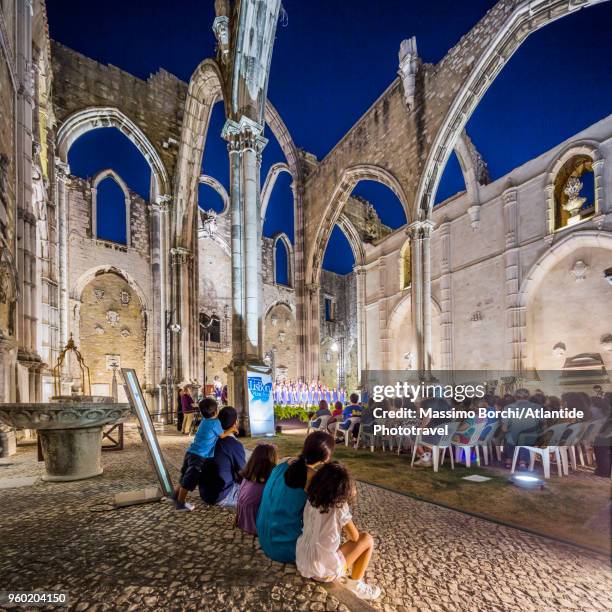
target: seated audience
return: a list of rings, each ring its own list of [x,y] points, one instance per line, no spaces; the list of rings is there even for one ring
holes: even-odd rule
[[[236,525],[245,532],[257,536],[256,521],[264,486],[277,463],[277,453],[276,448],[273,444],[259,443],[253,451],[244,469],[241,473],[242,479],[238,495]]]
[[[264,488],[256,523],[260,545],[264,553],[273,560],[283,563],[295,563],[296,542],[303,530],[303,512],[307,497],[306,489],[317,469],[331,460],[335,446],[333,437],[324,431],[315,431],[306,437],[300,456],[283,461],[274,468]]]
[[[510,467],[513,459],[514,450],[517,445],[522,445],[530,446],[536,443],[543,429],[543,425],[538,418],[523,418],[502,419],[502,430],[504,433],[504,461],[506,467]],[[529,400],[530,395],[528,390],[524,389],[519,389],[514,393],[515,401],[505,406],[509,410],[514,410],[518,413],[522,408],[538,410],[542,407]],[[518,456],[519,461],[518,465],[522,468],[526,467],[529,457],[529,452],[525,449],[521,449]]]
[[[324,582],[331,582],[347,575],[346,586],[361,599],[368,600],[376,599],[380,594],[380,588],[366,583],[363,581],[373,550],[373,537],[366,532],[359,532],[352,521],[349,505],[356,495],[355,486],[346,468],[336,461],[323,466],[313,477],[307,489],[308,500],[304,509],[303,520],[303,531],[296,543],[296,566],[302,576]],[[342,533],[343,529],[348,540],[342,544]]]
[[[345,407],[342,413],[342,423],[339,424],[338,429],[339,432],[350,431],[353,437],[356,437],[355,427],[359,421],[358,420],[361,414],[362,408],[359,402],[359,396],[355,393],[350,394],[350,404]]]
[[[314,414],[312,418],[313,419],[311,425],[312,427],[317,428],[320,426],[322,416],[331,416],[331,411],[330,413],[328,402],[324,399],[319,401],[319,405],[318,409]]]
[[[202,499],[207,504],[235,508],[240,487],[241,473],[246,464],[244,447],[234,436],[238,433],[237,414],[235,408],[226,405],[219,413],[218,418],[226,437],[218,439],[214,449],[213,457],[203,465],[199,482],[199,492]]]
[[[199,409],[203,418],[199,426],[193,442],[187,449],[181,470],[180,485],[175,491],[174,498],[177,510],[190,510],[194,507],[186,502],[188,492],[193,491],[198,484],[205,461],[213,456],[216,443],[220,437],[226,437],[230,433],[225,433],[217,416],[218,408],[216,400],[209,398],[204,398],[199,405]]]

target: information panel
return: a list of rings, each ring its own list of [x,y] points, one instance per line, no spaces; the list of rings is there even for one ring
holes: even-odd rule
[[[134,369],[122,368],[121,370],[124,380],[124,386],[133,411],[139,420],[141,436],[148,450],[159,482],[163,493],[167,496],[173,495],[173,488],[169,473],[165,463],[150,414],[145,402],[141,387]]]
[[[274,435],[275,431],[274,412],[274,407],[272,389],[272,374],[250,369],[247,372],[247,381],[249,408],[249,420],[251,435],[255,436]]]

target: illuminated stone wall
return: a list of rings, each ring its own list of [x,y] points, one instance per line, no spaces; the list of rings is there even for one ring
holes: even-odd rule
[[[102,395],[105,383],[111,390],[112,373],[107,367],[108,356],[119,356],[121,367],[134,368],[143,387],[148,383],[145,373],[145,322],[140,299],[126,280],[114,273],[104,273],[97,276],[87,284],[82,293],[79,317],[80,349],[86,363],[90,368],[93,391]]]

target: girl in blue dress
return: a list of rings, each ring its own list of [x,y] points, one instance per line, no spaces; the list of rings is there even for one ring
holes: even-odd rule
[[[321,431],[312,432],[305,440],[302,451],[298,457],[283,461],[272,472],[264,489],[256,523],[260,546],[266,555],[276,561],[283,563],[295,563],[296,543],[302,532],[303,524],[303,513],[307,498],[305,489],[318,468],[331,460],[335,444],[333,437],[328,433]]]

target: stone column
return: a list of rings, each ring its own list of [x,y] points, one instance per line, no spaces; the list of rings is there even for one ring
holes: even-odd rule
[[[362,371],[367,370],[367,329],[365,308],[366,302],[366,270],[364,266],[355,266],[354,269],[356,280],[357,310],[357,328],[358,336],[357,340],[358,356],[357,360],[358,374],[358,381],[359,385],[363,384],[362,377]]]
[[[69,318],[68,266],[68,217],[67,194],[67,186],[69,179],[69,165],[56,159],[55,172],[55,192],[57,200],[56,207],[58,218],[58,258],[59,280],[59,320],[60,348],[64,347],[68,340]]]
[[[261,153],[267,142],[263,135],[263,126],[243,116],[238,122],[228,118],[223,130],[223,137],[227,140],[230,160],[230,187],[232,267],[233,312],[232,325],[232,336],[233,356],[230,366],[232,385],[232,400],[240,415],[241,426],[248,431],[248,393],[245,385],[247,368],[255,368],[264,371],[269,371],[262,358],[262,326],[261,315],[262,293],[261,238],[262,231],[260,189],[260,175]]]
[[[171,323],[176,326],[176,331],[172,333],[173,353],[173,384],[185,384],[189,383],[187,370],[189,361],[190,344],[189,340],[190,310],[188,299],[187,283],[189,282],[189,260],[191,256],[190,250],[182,247],[176,247],[171,250],[173,273],[173,288],[175,309]]]
[[[306,319],[305,323],[307,338],[306,337],[307,355],[307,369],[305,374],[307,383],[318,378],[320,367],[320,323],[321,297],[319,284],[314,283],[305,286],[305,307]]]
[[[387,285],[386,280],[386,265],[385,258],[383,255],[378,261],[378,301],[379,337],[381,360],[380,359],[381,369],[385,370],[389,368],[389,348],[387,298],[385,290]]]
[[[426,377],[431,371],[431,355],[432,351],[431,340],[431,264],[430,241],[433,224],[432,220],[415,221],[407,228],[411,239],[412,267],[412,304],[415,344],[417,353],[417,370]]]
[[[453,318],[452,295],[452,278],[450,266],[451,248],[451,225],[449,221],[445,219],[439,227],[441,242],[441,276],[440,280],[441,292],[441,362],[440,367],[444,370],[451,370],[453,367]]]
[[[522,354],[521,339],[523,335],[524,313],[518,302],[520,286],[520,255],[518,245],[518,219],[517,192],[516,188],[509,188],[502,194],[505,242],[505,251],[504,256],[505,278],[506,328],[505,332],[506,344],[504,355],[504,368],[511,374],[518,375],[522,369]]]
[[[170,196],[158,196],[155,202],[151,204],[151,224],[150,229],[152,270],[153,306],[153,373],[152,384],[160,388],[156,413],[159,418],[169,410],[167,393],[165,392],[166,372],[167,367],[166,326],[168,269],[168,213]]]
[[[612,209],[609,199],[606,199],[604,186],[605,182],[604,169],[604,159],[598,159],[592,162],[592,166],[594,177],[594,182],[595,200],[598,206],[596,211],[596,215],[604,215],[611,211]]]

